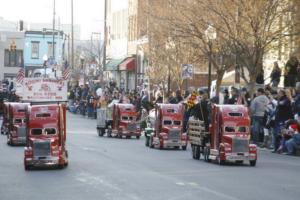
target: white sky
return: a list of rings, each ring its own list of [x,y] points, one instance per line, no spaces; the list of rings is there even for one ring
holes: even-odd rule
[[[53,0],[0,0],[0,16],[7,20],[17,21],[21,19],[28,23],[32,23],[36,22],[41,23],[52,23],[53,13]],[[79,24],[81,27],[81,39],[86,39],[90,38],[91,32],[98,32],[103,30],[104,6],[104,0],[73,0],[74,8],[74,24]],[[71,24],[71,0],[56,0],[56,17],[60,17],[61,24]]]

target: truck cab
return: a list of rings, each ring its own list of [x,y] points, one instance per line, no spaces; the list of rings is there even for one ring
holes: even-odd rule
[[[7,143],[9,145],[25,145],[26,143],[26,129],[27,125],[26,118],[26,113],[25,115],[26,110],[29,105],[28,103],[10,103],[8,107],[9,116],[8,123]]]
[[[150,141],[148,143],[150,148],[158,148],[162,149],[167,148],[175,148],[177,149],[181,147],[184,150],[186,150],[187,144],[187,137],[186,133],[183,133],[183,118],[184,108],[182,104],[158,104],[154,110],[150,112],[149,118],[151,125],[154,129],[150,136],[145,139]]]
[[[68,165],[68,153],[66,149],[66,108],[64,104],[50,104],[48,105],[33,105],[28,107],[27,116],[28,124],[26,138],[26,146],[24,150],[24,164],[25,170],[29,170],[32,167],[37,167],[58,166],[60,169]]]
[[[206,161],[215,160],[220,164],[224,164],[226,162],[233,162],[241,164],[245,162],[249,162],[251,166],[255,166],[257,158],[257,149],[255,144],[250,144],[250,118],[248,114],[248,108],[242,105],[212,105],[212,111],[210,129],[210,140],[204,149],[204,158]]]
[[[116,135],[121,138],[124,136],[127,138],[134,136],[138,139],[140,138],[141,134],[140,126],[139,125],[137,121],[137,113],[135,108],[134,105],[130,104],[122,104],[116,103],[118,104],[114,104],[113,108],[112,119],[113,117],[112,124],[112,134]]]

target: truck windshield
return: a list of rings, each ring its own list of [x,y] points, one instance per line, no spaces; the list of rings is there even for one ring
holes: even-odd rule
[[[172,125],[172,121],[170,120],[164,120],[164,125]]]
[[[181,125],[181,121],[174,121],[174,125],[179,125],[177,126]]]
[[[241,133],[246,133],[247,132],[247,128],[245,127],[240,126],[242,127],[234,127],[228,126],[226,127],[225,128],[225,132],[230,133],[238,132]]]
[[[42,135],[42,129],[36,128],[37,129],[32,129],[31,132],[32,135]]]
[[[45,134],[48,135],[52,135],[56,134],[56,129],[54,128],[45,128]]]
[[[131,116],[122,116],[122,120],[126,121],[130,121],[128,120],[132,121],[133,119],[133,117]]]
[[[17,117],[14,121],[14,123],[19,124],[17,123],[22,123],[22,119],[18,118]]]

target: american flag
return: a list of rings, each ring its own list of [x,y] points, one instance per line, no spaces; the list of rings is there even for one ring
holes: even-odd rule
[[[65,67],[65,71],[64,69],[62,76],[63,74],[63,79],[66,80],[68,80],[70,77],[71,71],[70,73],[70,69],[68,66],[66,69]]]
[[[25,78],[25,73],[24,68],[20,68],[16,76],[16,82],[22,84],[23,84],[24,76]]]

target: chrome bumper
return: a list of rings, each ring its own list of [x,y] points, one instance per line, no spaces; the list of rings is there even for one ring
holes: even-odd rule
[[[256,160],[256,154],[242,153],[244,154],[232,153],[226,153],[226,161],[233,161],[231,162],[240,161],[245,161]]]
[[[181,140],[163,140],[163,147],[166,148],[171,148],[181,146],[185,146],[187,145],[187,141]]]
[[[42,157],[26,158],[25,161],[27,165],[30,165],[39,167],[46,166],[51,166],[58,165],[59,163],[59,158],[57,157],[47,156],[49,157]]]
[[[12,142],[15,144],[26,144],[26,137],[19,137],[15,138],[12,138]]]

